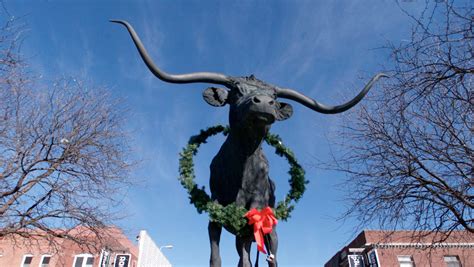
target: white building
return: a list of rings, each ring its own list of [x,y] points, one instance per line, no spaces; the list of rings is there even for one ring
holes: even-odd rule
[[[137,267],[170,267],[172,266],[166,257],[162,253],[161,249],[168,246],[159,247],[155,244],[151,237],[149,236],[145,230],[141,230],[138,238],[139,240],[139,245],[138,262]]]

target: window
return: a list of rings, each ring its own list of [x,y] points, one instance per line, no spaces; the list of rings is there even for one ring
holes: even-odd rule
[[[22,267],[31,267],[32,259],[33,259],[33,255],[27,254],[29,255],[24,255],[22,262]]]
[[[93,267],[94,260],[94,256],[90,254],[80,254],[75,256],[73,267]]]
[[[94,258],[92,257],[88,257],[86,260],[84,267],[92,267],[94,262]]]
[[[400,267],[414,267],[415,265],[413,260],[411,256],[397,256],[399,264]]]
[[[456,256],[444,256],[444,261],[446,262],[446,266],[449,267],[461,267],[461,264],[459,258]]]
[[[39,267],[49,267],[50,265],[51,255],[42,255],[42,256]]]

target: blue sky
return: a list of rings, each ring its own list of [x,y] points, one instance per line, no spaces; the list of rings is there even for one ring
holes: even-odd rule
[[[142,229],[147,230],[159,245],[173,244],[174,248],[164,252],[174,266],[208,266],[209,250],[206,214],[199,215],[189,203],[186,192],[178,183],[178,155],[190,136],[209,126],[227,123],[228,107],[216,108],[207,105],[202,99],[201,94],[208,84],[173,85],[165,83],[155,78],[144,65],[124,28],[116,24],[108,23],[108,19],[125,19],[134,26],[157,65],[172,73],[211,71],[236,76],[256,75],[260,79],[279,86],[293,88],[326,104],[339,104],[354,96],[367,81],[387,63],[387,51],[376,49],[389,40],[396,43],[408,38],[411,22],[400,10],[395,1],[204,1],[6,1],[5,5],[13,16],[23,16],[28,25],[22,52],[29,60],[31,69],[47,82],[60,76],[75,77],[108,87],[113,94],[124,99],[131,111],[127,127],[132,133],[135,154],[130,156],[144,161],[130,177],[138,183],[129,190],[123,207],[131,216],[119,223],[132,238]],[[303,198],[298,204],[289,221],[278,224],[280,266],[321,266],[356,234],[352,229],[358,221],[350,220],[343,223],[335,220],[344,210],[343,194],[338,186],[345,178],[343,174],[314,167],[317,161],[329,161],[329,153],[337,148],[334,144],[342,141],[337,134],[343,115],[322,115],[309,110],[293,102],[294,114],[291,119],[273,125],[272,132],[280,135],[287,146],[293,149],[306,171],[310,183]],[[197,182],[207,187],[210,161],[223,141],[223,137],[215,137],[201,149],[195,160]],[[272,178],[277,183],[277,196],[281,199],[288,189],[287,162],[273,156],[273,151],[267,148]],[[224,266],[236,266],[238,260],[233,236],[223,232],[221,243],[221,253]],[[407,1],[400,4],[414,13],[424,6],[424,1]]]

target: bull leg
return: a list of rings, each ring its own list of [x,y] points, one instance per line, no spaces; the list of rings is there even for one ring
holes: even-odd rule
[[[221,267],[221,259],[219,249],[219,245],[222,228],[223,227],[219,224],[214,222],[209,222],[208,229],[209,236],[210,242],[211,253],[210,260],[210,267]]]
[[[251,248],[252,240],[251,238],[244,238],[236,236],[236,248],[240,257],[238,267],[252,267],[252,264],[250,258],[250,252]]]
[[[278,242],[278,238],[275,227],[274,227],[272,232],[270,234],[266,235],[264,239],[267,250],[267,252],[271,253],[273,256],[273,258],[272,259],[268,261],[268,266],[271,267],[277,267],[277,256]]]

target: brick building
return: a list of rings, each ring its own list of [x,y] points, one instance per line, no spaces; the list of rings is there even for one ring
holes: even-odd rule
[[[397,231],[393,232],[364,230],[351,242],[334,255],[325,265],[325,267],[413,267],[429,266],[438,267],[474,267],[474,234],[464,231],[456,231],[451,234],[449,238],[440,242],[432,243],[437,238],[434,234],[429,232]]]
[[[22,267],[53,267],[57,266],[76,267],[135,267],[139,266],[146,267],[156,266],[171,267],[169,262],[145,231],[141,231],[138,237],[140,244],[136,244],[128,239],[120,229],[112,227],[101,230],[103,236],[101,240],[93,240],[88,244],[94,244],[93,246],[81,244],[68,239],[47,237],[41,238],[23,238],[18,236],[0,239],[0,266],[3,267],[17,266]],[[90,231],[84,231],[80,229],[75,229],[73,236],[80,235],[83,240],[85,235],[89,235],[95,237]]]

